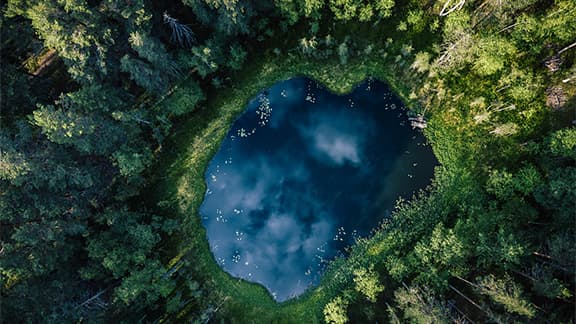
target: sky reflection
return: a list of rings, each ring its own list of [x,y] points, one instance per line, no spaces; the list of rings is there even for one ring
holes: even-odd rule
[[[389,214],[399,196],[407,198],[416,190],[428,184],[436,161],[429,147],[425,146],[423,136],[409,128],[401,103],[384,84],[369,81],[360,86],[351,95],[339,97],[329,93],[308,79],[300,78],[278,83],[257,96],[234,124],[206,171],[207,193],[201,208],[201,213],[212,251],[218,263],[233,276],[264,284],[279,302],[298,295],[310,286],[316,284],[326,262],[353,242],[355,237],[368,235],[370,230]]]

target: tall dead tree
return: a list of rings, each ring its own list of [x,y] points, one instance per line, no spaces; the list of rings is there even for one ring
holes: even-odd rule
[[[188,25],[180,23],[177,19],[172,17],[166,12],[163,13],[163,19],[164,23],[168,25],[172,29],[171,40],[172,42],[179,45],[183,47],[191,47],[196,41],[195,36],[192,30]]]
[[[466,2],[466,0],[461,0],[457,3],[456,4],[452,4],[453,0],[447,0],[444,5],[439,15],[443,17],[448,15],[453,12],[459,10],[463,7]]]

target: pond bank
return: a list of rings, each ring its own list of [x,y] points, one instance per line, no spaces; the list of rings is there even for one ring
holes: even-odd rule
[[[249,100],[255,97],[257,93],[279,81],[298,76],[305,76],[315,80],[336,94],[346,94],[368,77],[376,78],[385,82],[403,99],[407,106],[412,106],[416,103],[408,101],[409,93],[405,85],[400,82],[400,74],[392,72],[400,67],[376,55],[359,59],[353,59],[343,66],[335,59],[320,61],[307,60],[295,55],[284,57],[269,55],[259,62],[250,64],[233,79],[232,86],[220,92],[221,96],[211,97],[203,107],[190,114],[177,128],[170,140],[169,150],[171,158],[163,158],[158,169],[164,170],[165,177],[157,185],[163,206],[175,213],[184,224],[178,245],[178,252],[167,266],[172,266],[182,260],[187,260],[194,265],[193,273],[208,274],[203,279],[208,281],[219,297],[230,318],[242,319],[237,317],[240,313],[243,319],[257,318],[267,321],[283,319],[309,321],[315,317],[319,321],[322,317],[322,307],[338,293],[338,286],[330,276],[331,270],[325,274],[319,287],[298,298],[278,305],[263,287],[233,278],[224,272],[214,260],[207,243],[205,231],[200,222],[198,210],[205,193],[204,171],[208,163],[217,150],[230,125],[245,108]],[[175,91],[187,91],[186,82]],[[179,316],[186,316],[186,309],[182,309]]]

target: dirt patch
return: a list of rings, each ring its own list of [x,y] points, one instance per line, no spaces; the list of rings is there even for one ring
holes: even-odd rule
[[[553,73],[559,70],[562,63],[562,59],[557,55],[555,55],[545,60],[544,64],[549,71]]]
[[[566,103],[567,101],[567,97],[562,87],[560,86],[551,86],[553,87],[549,87],[546,91],[546,105],[554,110],[558,110],[562,108]]]

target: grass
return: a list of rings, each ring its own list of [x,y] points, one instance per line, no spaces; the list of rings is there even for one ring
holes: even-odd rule
[[[298,35],[287,41],[278,36],[272,44],[287,49],[277,56],[270,51],[251,58],[251,62],[233,76],[229,87],[212,94],[204,105],[183,119],[171,137],[156,168],[156,174],[163,174],[154,185],[158,194],[157,200],[183,224],[178,236],[172,238],[172,259],[167,261],[168,266],[184,263],[179,289],[185,290],[187,279],[200,281],[207,298],[220,317],[238,323],[321,322],[323,306],[349,286],[351,269],[364,262],[363,255],[379,257],[394,245],[394,237],[382,231],[377,232],[374,237],[355,246],[348,258],[335,260],[323,276],[320,285],[298,298],[277,304],[262,286],[231,277],[220,268],[212,256],[198,212],[206,190],[204,175],[206,168],[232,123],[258,93],[279,81],[299,76],[311,77],[334,93],[341,94],[352,91],[354,87],[368,77],[386,81],[411,109],[419,111],[419,103],[410,99],[416,97],[411,91],[418,91],[421,77],[411,70],[407,62],[411,61],[411,56],[435,41],[420,34],[418,40],[409,35],[397,35],[393,27],[386,33],[381,25],[378,30],[362,29],[352,31],[362,36],[355,49],[356,55],[345,65],[340,64],[336,54],[325,60],[305,58],[295,50]],[[482,178],[469,172],[486,172],[482,165],[487,158],[474,153],[484,151],[489,143],[491,151],[518,148],[504,140],[486,136],[487,130],[475,126],[464,99],[458,102],[459,93],[449,93],[435,96],[430,100],[433,111],[426,134],[444,168],[451,166],[452,170],[436,173],[442,184],[442,194],[426,198],[429,203],[420,207],[432,216],[423,221],[428,214],[415,213],[408,221],[416,220],[417,230],[410,231],[409,240],[416,241],[415,236],[430,232],[433,224],[442,213],[430,210],[429,205],[444,210],[460,204],[453,197],[461,197],[462,183],[469,187],[482,186],[475,181]],[[182,321],[197,315],[198,304],[190,303],[180,308],[177,314],[169,315],[165,320]],[[417,48],[410,55],[400,56],[401,42],[411,38]],[[464,84],[468,79],[458,79],[459,87],[452,87],[455,91],[478,88],[490,89],[490,85]],[[351,34],[344,25],[333,32],[340,41]],[[195,82],[191,81],[189,85],[184,82],[176,91],[189,92]],[[369,55],[362,54],[361,49],[373,44],[377,45]],[[492,159],[506,156],[505,162],[510,163],[513,153],[503,152]],[[550,123],[570,120],[563,115]],[[391,44],[385,45],[387,37],[397,39]],[[574,88],[567,88],[567,92],[574,94]],[[473,92],[472,97],[484,94]],[[573,108],[574,100],[568,104]],[[275,46],[262,46],[269,49]],[[482,192],[476,189],[469,192]]]
[[[239,323],[286,322],[300,322],[313,323],[322,321],[322,307],[338,294],[349,279],[342,274],[352,273],[341,269],[350,267],[355,261],[351,259],[341,259],[334,262],[324,275],[319,287],[310,290],[300,297],[281,303],[275,302],[264,287],[231,277],[220,268],[211,254],[205,231],[200,220],[199,211],[206,189],[204,174],[209,162],[218,149],[231,124],[245,108],[248,102],[260,92],[279,81],[301,76],[312,78],[336,94],[350,93],[359,83],[369,77],[385,81],[410,107],[415,108],[416,103],[409,100],[412,78],[408,78],[408,67],[394,61],[394,56],[385,54],[384,45],[369,55],[352,57],[346,65],[341,65],[337,57],[321,60],[309,59],[293,53],[279,55],[268,53],[254,59],[233,77],[231,86],[218,92],[217,96],[211,95],[206,103],[183,120],[169,140],[168,146],[155,169],[164,176],[157,177],[155,184],[157,199],[168,212],[177,216],[182,225],[179,236],[172,238],[174,257],[168,262],[168,266],[184,262],[188,271],[194,279],[205,283],[203,289],[209,292],[209,298],[218,310],[220,316]],[[165,320],[180,321],[191,316],[195,305],[190,304]],[[401,44],[389,45],[389,51],[398,51]],[[185,81],[176,91],[189,91]],[[185,286],[185,282],[181,282],[180,287]]]

